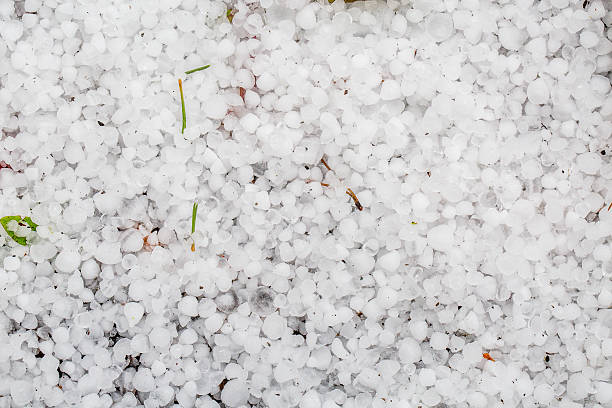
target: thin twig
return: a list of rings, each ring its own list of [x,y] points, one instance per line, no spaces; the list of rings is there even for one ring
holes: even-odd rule
[[[361,211],[363,210],[363,207],[359,201],[356,195],[350,188],[346,187],[346,194],[350,196],[353,200],[358,210]],[[321,163],[330,171],[335,172],[327,163],[324,158],[323,156],[321,159]]]
[[[329,171],[333,171],[327,163],[324,158],[321,158],[321,162]]]
[[[362,206],[354,192],[349,188],[347,188],[346,194],[347,194],[353,199],[355,204],[359,211],[361,211],[363,210],[363,206]]]

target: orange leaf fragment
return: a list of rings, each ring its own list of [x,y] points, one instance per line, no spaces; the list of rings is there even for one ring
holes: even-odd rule
[[[482,355],[484,359],[494,362],[497,361],[491,357],[489,353],[483,353]]]

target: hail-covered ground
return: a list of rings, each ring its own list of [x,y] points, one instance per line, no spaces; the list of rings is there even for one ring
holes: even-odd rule
[[[612,406],[612,241],[612,101],[610,89],[612,14],[602,0],[403,0],[342,2],[295,0],[144,0],[140,1],[2,0],[0,4],[0,212],[2,219],[0,245],[0,407],[225,407],[318,408],[519,407],[600,408]],[[182,80],[186,116],[184,133],[178,79]],[[192,234],[193,204],[198,205]]]

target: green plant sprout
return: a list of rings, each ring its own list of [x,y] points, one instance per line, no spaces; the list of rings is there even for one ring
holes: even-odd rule
[[[231,25],[235,13],[234,10],[231,8],[229,8],[226,13],[226,16]]]
[[[196,229],[196,221],[197,217],[198,203],[194,201],[192,212],[192,222],[191,229],[192,239]],[[195,252],[195,240],[192,244],[191,249],[192,252]]]
[[[186,71],[185,70],[185,74],[192,74],[192,73],[204,70],[210,67],[210,64],[209,64],[207,65],[206,65],[196,68]]]
[[[16,235],[15,231],[9,229],[8,225],[11,221],[15,221],[18,225],[23,226],[28,226],[32,231],[36,231],[38,225],[32,221],[30,217],[23,218],[20,216],[14,215],[16,216],[7,216],[0,218],[0,223],[6,232],[14,241],[23,246],[27,246],[27,241],[26,237]]]
[[[182,80],[178,79],[181,100],[182,116],[182,128],[181,133],[183,134],[186,127],[186,116],[184,98],[182,84]]]

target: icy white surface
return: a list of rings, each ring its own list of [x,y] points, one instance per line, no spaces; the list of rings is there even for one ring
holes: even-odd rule
[[[0,407],[284,407],[317,408],[518,407],[600,408],[612,406],[612,291],[611,280],[612,183],[611,12],[602,0],[447,0],[328,1],[286,0],[146,0],[140,1],[0,0],[0,215],[30,216],[38,226],[35,233],[13,221],[10,228],[29,242],[21,247],[0,227]],[[183,80],[187,120],[183,134],[177,79]],[[192,203],[199,202],[195,234],[191,235]],[[187,75],[185,71],[207,64],[212,67]],[[353,190],[364,210],[345,192]]]

